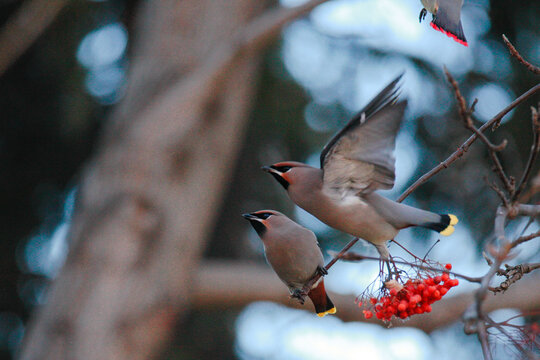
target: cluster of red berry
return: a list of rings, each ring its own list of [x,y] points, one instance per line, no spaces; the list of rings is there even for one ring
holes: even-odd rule
[[[394,316],[401,319],[405,319],[415,314],[427,313],[431,312],[431,304],[441,299],[447,293],[449,289],[459,284],[458,279],[450,279],[449,273],[445,272],[440,276],[421,278],[413,280],[408,280],[403,286],[394,280],[390,288],[388,295],[384,296],[379,299],[372,297],[369,301],[371,305],[368,305],[371,310],[362,310],[366,319],[372,318],[374,311],[376,317],[381,320],[388,321]],[[451,264],[446,264],[445,268],[451,271]],[[363,306],[361,301],[358,306]]]

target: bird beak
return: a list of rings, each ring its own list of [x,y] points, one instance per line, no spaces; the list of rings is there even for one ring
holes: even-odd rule
[[[281,172],[270,166],[265,166],[261,167],[261,169],[266,172],[270,174],[287,190],[289,186],[289,180],[286,176],[286,173]]]
[[[269,166],[262,166],[261,169],[262,170],[269,173],[274,174],[276,174],[280,176],[282,175],[282,173],[275,169]]]
[[[256,216],[252,214],[246,213],[241,215],[246,219],[250,221],[255,221],[262,222],[262,219],[261,219]]]
[[[259,236],[260,237],[262,238],[264,234],[267,230],[267,222],[264,220],[253,214],[247,213],[246,214],[242,214],[243,217],[248,220]]]

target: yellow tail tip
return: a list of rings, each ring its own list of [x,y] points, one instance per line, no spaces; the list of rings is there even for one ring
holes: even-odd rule
[[[456,225],[459,221],[459,220],[455,215],[449,214],[448,215],[450,219],[450,224],[451,226]]]
[[[444,236],[448,236],[452,234],[454,232],[455,228],[451,225],[450,224],[447,228],[440,232],[440,234]]]
[[[335,307],[332,308],[324,312],[318,313],[317,312],[317,316],[322,317],[323,317],[328,314],[335,314],[337,311]]]

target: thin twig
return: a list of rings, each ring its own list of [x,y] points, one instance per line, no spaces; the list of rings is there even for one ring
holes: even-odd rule
[[[484,360],[491,360],[492,356],[488,340],[488,336],[485,323],[482,319],[478,319],[477,322],[477,335],[481,344]]]
[[[505,139],[500,145],[494,145],[480,130],[476,128],[470,115],[471,114],[467,107],[466,101],[460,91],[458,83],[445,67],[444,71],[448,81],[452,87],[457,101],[459,113],[466,128],[468,129],[478,136],[487,146],[489,155],[494,165],[494,172],[498,175],[506,190],[512,197],[516,189],[515,188],[510,179],[506,174],[498,157],[497,153],[505,148],[508,142]]]
[[[531,64],[524,59],[510,42],[507,37],[503,34],[502,37],[504,42],[507,46],[512,56],[513,56],[521,63],[527,67],[527,69],[535,74],[540,74],[540,68],[537,67]]]
[[[468,138],[460,147],[445,160],[428,172],[422,176],[415,182],[399,197],[397,201],[401,202],[405,199],[420,186],[429,180],[441,171],[446,168],[454,162],[462,157],[469,148],[477,139],[478,135],[475,133]],[[505,115],[517,106],[528,99],[536,93],[540,91],[540,84],[537,84],[514,100],[514,101],[478,129],[480,132],[484,132],[486,129],[502,119]]]
[[[394,262],[398,264],[410,266],[416,268],[423,270],[439,272],[443,271],[444,272],[474,283],[480,283],[482,279],[481,277],[472,277],[443,269],[425,265],[411,263],[406,261],[396,260],[394,258]],[[378,257],[366,256],[355,252],[349,251],[339,257],[345,261],[353,261],[372,260],[379,261],[382,259]]]
[[[327,271],[360,239],[355,237],[337,254],[333,258],[325,267]],[[298,300],[303,303],[305,297],[310,290],[316,282],[320,279],[322,275],[318,271],[310,281],[305,284],[302,290],[303,297]]]
[[[498,195],[505,207],[509,207],[510,206],[510,202],[506,195],[495,183],[491,182],[485,177],[484,179],[488,186]]]
[[[501,324],[497,323],[494,321],[488,316],[486,316],[486,322],[491,325],[489,326],[495,328],[505,335],[508,339],[512,339],[512,337]],[[528,353],[527,352],[518,342],[514,341],[512,341],[520,353],[524,354]],[[509,324],[504,325],[509,327]]]
[[[536,232],[526,236],[522,236],[512,242],[512,247],[515,247],[520,244],[531,240],[536,238],[540,237],[540,231],[538,231]]]
[[[354,238],[326,265],[325,268],[327,271],[332,266],[349,250],[359,239],[360,238]]]
[[[507,264],[505,264],[505,269],[499,269],[497,272],[498,275],[506,277],[506,280],[501,283],[498,287],[490,288],[493,293],[502,292],[506,291],[510,286],[521,279],[524,275],[533,271],[540,268],[540,263],[535,263],[531,264],[521,264],[514,266],[510,266]]]
[[[526,167],[518,186],[517,189],[512,198],[513,200],[517,199],[528,181],[530,174],[535,163],[540,149],[540,128],[539,113],[536,108],[532,107],[531,109],[532,113],[532,119],[533,141]]]

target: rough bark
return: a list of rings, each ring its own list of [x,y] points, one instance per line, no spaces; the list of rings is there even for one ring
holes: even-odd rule
[[[158,0],[146,2],[141,12],[126,96],[109,120],[96,155],[84,172],[79,191],[77,206],[69,236],[71,247],[67,262],[49,291],[47,304],[39,311],[30,328],[19,357],[23,359],[148,359],[157,355],[183,311],[189,308],[192,273],[198,261],[211,225],[239,145],[252,100],[257,74],[258,56],[246,56],[236,59],[219,85],[209,94],[195,82],[184,85],[185,90],[172,98],[167,94],[172,83],[182,83],[185,76],[197,70],[213,50],[262,10],[262,2],[247,0]]]

